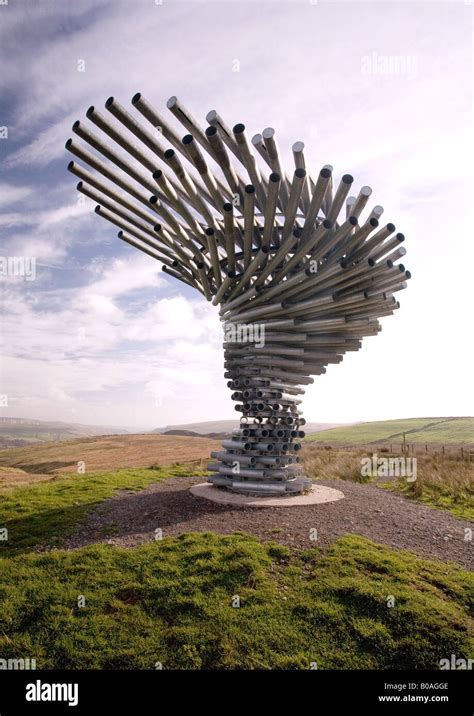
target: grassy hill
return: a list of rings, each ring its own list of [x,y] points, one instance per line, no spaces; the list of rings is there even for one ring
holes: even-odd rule
[[[432,418],[428,417],[361,423],[352,426],[335,428],[319,433],[309,434],[306,439],[313,442],[331,445],[359,445],[402,442],[404,432],[408,443],[431,444],[474,445],[474,417],[444,417]]]
[[[414,557],[410,552],[396,552],[358,537],[341,537],[324,557],[315,548],[297,556],[281,545],[264,544],[248,535],[227,535],[189,534],[129,550],[98,546],[68,552],[60,550],[42,554],[31,553],[10,559],[0,557],[0,566],[5,582],[4,613],[0,615],[0,649],[5,658],[15,658],[20,644],[23,654],[34,655],[41,669],[155,669],[159,666],[165,669],[407,669],[438,669],[440,658],[453,653],[466,659],[472,654],[471,623],[468,608],[472,577],[464,570]],[[77,595],[85,593],[86,608],[77,607]],[[386,608],[387,594],[392,595],[396,608]],[[241,608],[233,608],[233,594],[241,598]]]
[[[173,436],[166,436],[155,434],[133,434],[81,438],[67,441],[32,445],[27,447],[0,450],[0,484],[23,484],[26,472],[35,476],[35,481],[46,475],[52,476],[65,473],[78,473],[78,463],[85,462],[85,473],[131,467],[170,466],[177,462],[186,463],[192,461],[207,460],[212,450],[220,449],[220,442],[203,437]]]

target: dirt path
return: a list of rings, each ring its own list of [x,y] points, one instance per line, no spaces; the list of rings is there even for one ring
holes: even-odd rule
[[[244,530],[265,540],[271,539],[286,545],[307,548],[316,546],[327,547],[338,537],[347,534],[358,534],[392,547],[410,549],[424,556],[454,561],[468,568],[473,568],[474,543],[465,540],[465,528],[472,527],[471,523],[458,519],[446,512],[425,506],[372,485],[332,480],[317,482],[344,491],[345,499],[327,504],[285,508],[272,507],[264,508],[237,507],[217,504],[190,494],[189,487],[204,480],[201,478],[172,478],[137,493],[122,491],[99,506],[66,542],[66,548],[75,548],[99,542],[128,547],[151,542],[155,537],[155,530],[161,529],[163,537],[195,531],[211,531],[223,534]],[[311,541],[309,531],[315,527],[318,532],[318,541]]]

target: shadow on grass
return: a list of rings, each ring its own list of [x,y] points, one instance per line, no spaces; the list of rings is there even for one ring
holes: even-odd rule
[[[153,484],[172,477],[186,477],[186,472],[181,468],[155,469],[145,468],[79,476],[75,475],[57,476],[54,481],[23,487],[11,488],[0,494],[0,554],[5,555],[14,554],[45,546],[59,546],[64,538],[75,532],[89,513],[111,498],[121,489],[134,494]],[[104,531],[99,530],[99,540]]]
[[[2,522],[0,527],[8,529],[8,539],[0,542],[0,556],[4,556],[21,553],[42,545],[47,542],[51,547],[59,547],[65,537],[71,534],[86,516],[88,512],[100,503],[91,503],[78,506],[45,510],[19,518]]]
[[[222,505],[194,498],[190,493],[188,484],[185,488],[168,492],[164,491],[139,493],[123,490],[119,500],[108,499],[55,509],[47,509],[19,518],[4,522],[0,525],[8,529],[8,542],[0,542],[0,555],[18,554],[36,548],[61,548],[67,539],[79,533],[80,539],[80,547],[98,543],[111,536],[121,538],[136,534],[138,530],[143,533],[152,535],[157,528],[161,528],[166,533],[166,528],[207,517],[214,514],[244,509],[234,505]]]
[[[34,464],[25,464],[17,465],[25,472],[31,474],[49,474],[62,469],[73,466],[77,466],[77,460],[71,461],[52,461]]]

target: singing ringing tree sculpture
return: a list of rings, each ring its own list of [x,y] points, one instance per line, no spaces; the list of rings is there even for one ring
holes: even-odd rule
[[[211,453],[217,462],[210,465],[210,483],[240,492],[258,494],[293,494],[307,491],[312,483],[303,474],[298,455],[305,422],[299,409],[305,385],[313,383],[313,375],[324,374],[327,364],[340,362],[346,352],[360,349],[362,338],[380,332],[378,318],[392,314],[399,306],[393,294],[405,287],[410,274],[398,260],[405,254],[403,233],[396,233],[394,224],[378,225],[383,209],[376,205],[361,219],[372,191],[367,185],[349,197],[354,178],[347,173],[333,185],[332,166],[326,164],[313,178],[306,167],[303,142],[293,143],[294,169],[283,169],[274,130],[269,127],[249,141],[243,123],[230,129],[216,111],[208,112],[205,131],[175,96],[166,103],[169,110],[188,133],[183,136],[140,94],[134,95],[130,113],[112,96],[105,104],[107,116],[90,106],[85,116],[94,127],[77,120],[72,131],[96,152],[69,138],[65,147],[83,163],[70,162],[68,169],[80,179],[77,189],[97,203],[96,213],[119,227],[119,238],[161,262],[164,272],[202,293],[207,300],[220,307],[220,317],[225,326],[225,375],[241,415],[240,426],[219,452]]]

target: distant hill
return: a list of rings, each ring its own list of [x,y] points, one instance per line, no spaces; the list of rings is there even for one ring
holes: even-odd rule
[[[430,417],[360,423],[350,426],[334,428],[323,433],[307,434],[306,440],[329,445],[361,445],[387,443],[397,443],[402,441],[404,431],[407,443],[432,444],[474,445],[474,417]]]
[[[219,420],[215,421],[210,421],[179,425],[172,425],[161,428],[157,428],[151,432],[155,433],[175,435],[182,434],[195,434],[211,437],[215,437],[231,434],[234,428],[238,428],[239,424],[239,420]],[[308,422],[304,427],[305,433],[316,433],[336,427],[353,425],[354,424],[334,423],[322,423]]]
[[[238,420],[218,420],[216,421],[212,421],[193,423],[188,424],[170,425],[163,427],[154,429],[152,433],[169,434],[177,434],[176,431],[185,431],[188,433],[203,435],[207,435],[210,433],[219,433],[230,434],[234,428],[238,427]]]
[[[137,430],[121,428],[114,426],[88,425],[58,421],[45,421],[14,417],[0,417],[0,449],[27,447],[32,445],[105,435],[123,435],[136,434]],[[226,439],[239,424],[238,420],[220,420],[180,425],[172,425],[149,431],[139,431],[176,436],[196,436],[219,440]],[[342,425],[341,423],[308,423],[305,427],[306,433],[314,433]]]
[[[100,435],[127,434],[127,430],[111,426],[84,425],[79,423],[70,423],[58,421],[45,421],[11,417],[0,417],[0,448],[23,447],[37,443],[68,440],[74,438]]]
[[[232,433],[213,433],[213,432],[204,434],[182,429],[171,429],[159,434],[166,436],[183,436],[205,438],[221,440],[227,439],[231,437]]]

